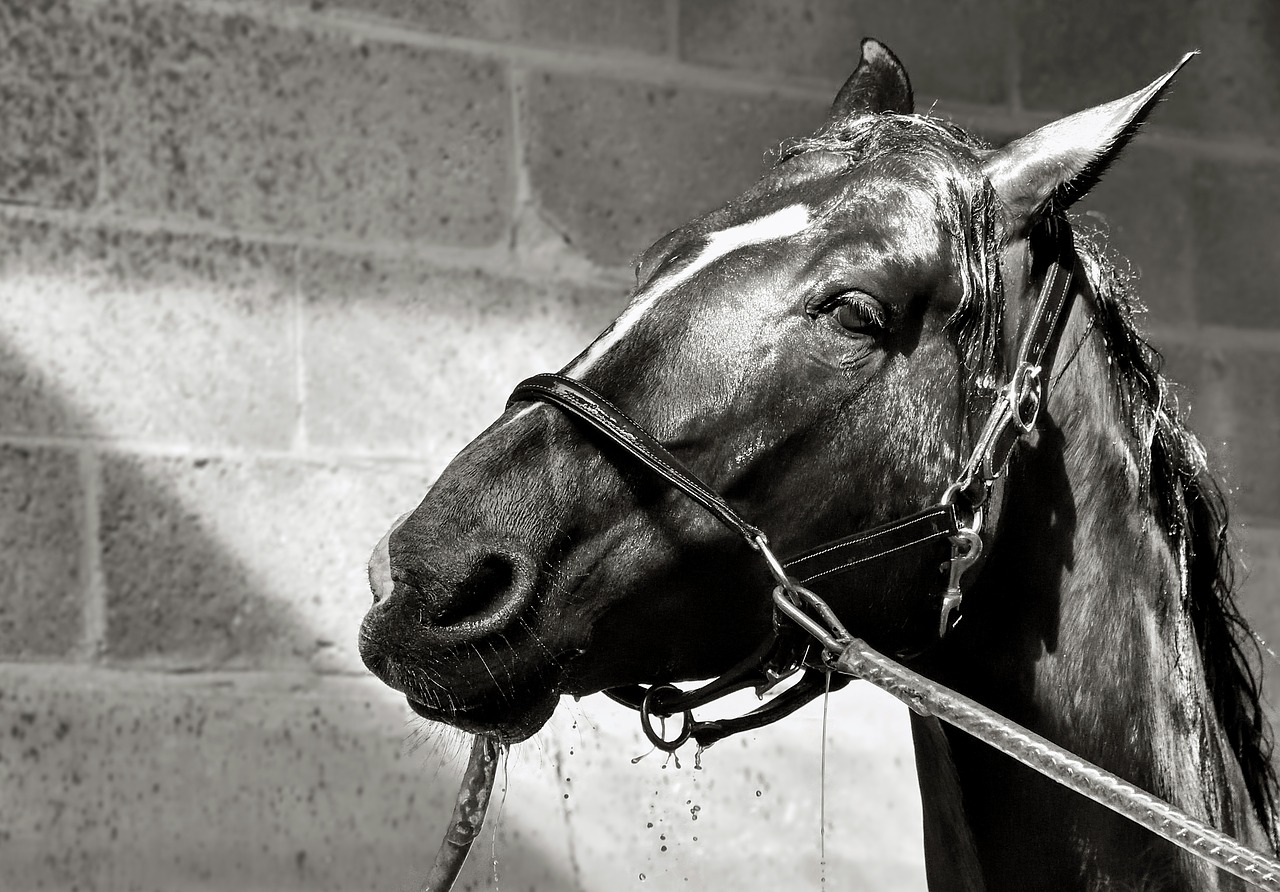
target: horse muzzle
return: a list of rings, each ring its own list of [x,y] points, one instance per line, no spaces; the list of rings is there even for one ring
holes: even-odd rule
[[[380,679],[403,694],[418,715],[474,732],[491,733],[509,743],[528,737],[549,719],[557,698],[545,649],[535,638],[528,613],[535,599],[535,563],[517,543],[496,534],[476,535],[471,542],[453,540],[447,549],[424,547],[422,532],[406,526],[408,515],[397,521],[375,548],[368,565],[373,602],[361,626],[359,645],[364,664]]]

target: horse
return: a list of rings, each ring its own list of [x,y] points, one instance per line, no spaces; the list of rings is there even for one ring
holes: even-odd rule
[[[802,555],[832,538],[884,527],[954,496],[982,422],[1014,372],[1038,376],[1011,411],[1031,420],[977,489],[965,484],[968,516],[986,514],[963,565],[963,601],[934,550],[893,546],[864,572],[840,574],[821,594],[852,632],[917,669],[1254,847],[1277,851],[1277,786],[1248,630],[1233,600],[1225,501],[1133,316],[1137,297],[1098,239],[1075,231],[1067,211],[1102,177],[1165,94],[1177,68],[1135,93],[1050,123],[997,149],[945,120],[916,113],[907,70],[886,46],[871,39],[817,132],[784,144],[764,177],[739,197],[671,232],[638,256],[632,301],[555,379],[600,398],[741,516],[758,523],[779,555]],[[369,561],[373,601],[359,632],[364,663],[424,717],[514,745],[546,723],[560,697],[711,678],[756,662],[790,631],[767,593],[779,576],[681,488],[573,414],[522,387],[498,419],[453,460],[416,509],[393,524]],[[927,716],[911,716],[922,808],[927,880],[931,890],[1239,889],[1244,884]],[[1064,308],[1042,368],[1013,368],[1048,266],[1065,256]]]

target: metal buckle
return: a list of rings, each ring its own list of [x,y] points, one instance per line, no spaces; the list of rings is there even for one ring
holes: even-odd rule
[[[958,522],[958,529],[963,532],[967,530],[977,533],[982,529],[984,517],[984,501],[972,505],[969,493],[977,478],[971,475],[951,484],[944,493],[939,503],[943,506],[951,505],[959,509],[967,510],[969,515],[967,524],[963,518]],[[962,493],[965,497],[963,506],[957,499]]]
[[[766,694],[804,668],[802,664],[798,663],[790,667],[776,668],[767,665],[762,667],[764,680],[753,689],[757,699],[763,700]]]
[[[1042,402],[1041,367],[1023,361],[1012,376],[1006,392],[1012,418],[1016,426],[1025,434],[1031,432],[1034,428]]]

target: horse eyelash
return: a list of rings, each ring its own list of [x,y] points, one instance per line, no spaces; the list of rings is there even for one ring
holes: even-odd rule
[[[855,292],[846,296],[839,302],[846,305],[858,315],[864,322],[877,328],[885,328],[887,321],[887,314],[883,305],[868,296]]]
[[[879,328],[885,328],[888,322],[886,308],[873,298],[859,291],[847,291],[830,296],[812,307],[809,314],[815,317],[821,314],[830,313],[841,306],[847,306],[859,316],[864,323]]]

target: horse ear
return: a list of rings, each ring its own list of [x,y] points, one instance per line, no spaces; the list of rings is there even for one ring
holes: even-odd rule
[[[984,172],[1003,201],[1016,227],[1027,228],[1051,203],[1059,209],[1065,209],[1088,192],[1131,139],[1178,72],[1198,51],[1186,54],[1175,67],[1146,87],[1124,98],[1083,111],[1042,127],[991,154],[983,164]]]
[[[874,38],[865,38],[861,45],[861,58],[856,68],[839,92],[832,105],[831,116],[832,120],[841,120],[852,115],[868,113],[893,112],[901,114],[911,114],[914,108],[912,88],[904,66],[889,48]]]

